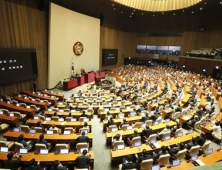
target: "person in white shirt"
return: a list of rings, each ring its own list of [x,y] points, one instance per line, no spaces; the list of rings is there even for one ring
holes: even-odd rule
[[[169,125],[166,125],[166,126],[161,132],[157,133],[160,139],[162,139],[162,135],[167,132],[170,132],[170,128]]]
[[[221,138],[221,128],[219,122],[215,122],[215,126],[210,126],[212,131],[213,131],[212,134],[212,136],[216,136],[217,138]]]

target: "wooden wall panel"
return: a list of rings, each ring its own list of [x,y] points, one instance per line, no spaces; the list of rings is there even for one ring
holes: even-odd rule
[[[194,58],[188,57],[180,57],[179,59],[178,68],[181,69],[183,65],[184,66],[185,66],[184,70],[186,71],[190,71],[195,72],[199,74],[203,74],[206,76],[212,76],[213,72],[213,69],[217,67],[215,66],[219,66],[220,71],[222,68],[222,61],[215,60],[203,59]],[[206,71],[204,74],[203,70],[204,69],[206,69]]]
[[[197,32],[199,31],[185,32],[184,31],[183,36],[179,37],[138,37],[136,33],[126,32],[108,28],[104,27],[101,27],[100,42],[100,63],[102,58],[102,48],[118,48],[119,52],[118,65],[122,65],[125,57],[142,57],[153,58],[153,54],[146,54],[136,53],[136,45],[154,45],[181,46],[182,48],[181,55],[185,55],[186,52],[195,49],[199,49],[202,47],[206,48],[215,47],[222,47],[222,30],[209,31]],[[165,59],[177,61],[179,60],[179,56],[169,55],[170,56],[164,55],[160,55],[159,58],[161,59]],[[102,67],[101,62],[100,65],[100,69],[106,69],[114,66]]]
[[[36,48],[38,66],[38,70],[37,89],[42,89],[47,87],[47,65],[48,33],[48,11],[42,11],[38,10],[38,1],[22,0],[0,0],[0,22],[1,20],[0,29],[0,48]],[[20,82],[8,85],[0,86],[0,93],[5,94],[12,95],[13,92],[18,92],[24,89],[28,90],[32,90],[32,81],[26,81],[24,82]]]

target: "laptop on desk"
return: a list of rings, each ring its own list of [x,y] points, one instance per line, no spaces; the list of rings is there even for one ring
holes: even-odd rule
[[[151,170],[160,170],[160,165],[153,165]]]
[[[177,160],[173,160],[172,163],[173,167],[181,165],[180,164],[180,160],[178,158]]]
[[[125,149],[125,145],[123,144],[119,144],[121,145],[117,145],[117,150],[121,150]]]

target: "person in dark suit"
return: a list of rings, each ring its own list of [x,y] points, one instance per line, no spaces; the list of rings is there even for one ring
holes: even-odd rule
[[[178,145],[170,148],[170,146],[168,146],[170,152],[174,154],[176,154],[181,150],[185,149],[184,143],[179,143],[181,144],[176,144]]]
[[[18,158],[16,159],[18,160],[13,160],[13,153],[11,152],[10,151],[7,155],[8,160],[5,160],[3,164],[4,164],[4,168],[6,169],[17,170],[20,166],[21,160],[19,156],[18,155],[14,157]]]
[[[163,145],[161,148],[161,151],[158,152],[154,154],[155,159],[157,159],[162,155],[168,154],[167,147]]]
[[[88,168],[89,166],[90,161],[90,157],[85,154],[87,154],[87,150],[85,149],[84,149],[81,156],[78,156],[76,159],[77,168],[81,169],[84,168]]]
[[[153,159],[154,161],[154,159],[151,154],[148,153],[146,149],[143,149],[142,154],[142,155],[138,157],[138,156],[139,155],[135,154],[137,161],[141,164],[143,160]]]
[[[149,118],[152,119],[154,121],[156,121],[157,120],[159,116],[157,112],[153,112],[155,113]]]
[[[51,170],[66,170],[67,168],[67,166],[63,166],[58,160],[55,160],[53,164],[53,167],[51,167]]]
[[[139,136],[137,129],[135,129],[134,132],[135,133],[131,135],[128,139],[132,140],[133,138]]]
[[[204,113],[204,112],[200,107],[199,105],[198,107],[198,111],[196,111],[196,115],[198,115],[199,119],[201,118]]]
[[[20,135],[19,135],[18,139],[18,143],[24,144],[22,145],[25,147],[27,147],[29,144],[30,147],[34,144],[30,141],[26,142],[24,139],[24,135],[22,134]]]
[[[84,112],[86,111],[82,111],[82,115],[81,113],[80,117],[86,117],[87,118],[88,117],[86,113]]]
[[[39,137],[39,139],[37,141],[38,144],[45,144],[48,149],[50,145],[51,147],[51,143],[49,143],[44,139],[44,135],[42,133]]]
[[[182,127],[186,129],[189,129],[189,126],[188,125],[194,126],[197,121],[199,121],[199,119],[197,118],[199,118],[197,114],[196,116],[195,114],[194,119],[190,120],[191,121],[185,122],[183,123]]]
[[[120,129],[123,125],[127,125],[128,123],[125,118],[124,118],[122,123],[121,123],[119,127]]]
[[[41,123],[40,119],[35,126],[36,127],[41,127],[43,132],[45,133],[47,129],[45,129]]]
[[[136,168],[134,169],[137,169],[137,164],[132,162],[133,161],[133,157],[131,155],[127,155],[126,158],[123,158],[122,165],[122,170],[132,169]]]
[[[197,145],[197,144],[194,140],[193,136],[192,138],[192,141],[186,144],[185,143],[185,148],[189,150],[192,149],[190,148]]]
[[[147,142],[146,141],[144,138],[144,137],[149,138],[149,137],[152,133],[152,129],[150,128],[148,127],[150,126],[146,126],[146,127],[142,132],[141,134],[143,141]]]
[[[201,133],[201,135],[196,137],[197,138],[195,138],[192,140],[198,144],[198,145],[203,146],[206,141],[206,137],[204,133]]]
[[[89,141],[89,140],[88,136],[85,136],[85,131],[82,131],[81,136],[78,137],[77,140],[78,143],[84,143],[84,142],[88,143]]]
[[[34,158],[30,160],[29,163],[29,167],[26,167],[25,170],[41,170],[40,161],[38,161],[36,167],[35,164],[35,159]]]

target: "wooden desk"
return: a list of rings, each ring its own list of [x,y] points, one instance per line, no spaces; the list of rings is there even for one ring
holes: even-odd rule
[[[64,94],[52,93],[51,91],[47,91],[43,90],[40,92],[46,94],[50,96],[54,96],[58,98],[59,98],[59,100],[63,101],[64,99]]]
[[[32,97],[38,98],[42,100],[47,100],[51,102],[52,102],[53,105],[56,105],[57,103],[57,99],[43,96],[36,94],[37,93],[33,94],[33,93],[29,91],[24,90],[20,92],[23,94],[25,94]]]
[[[127,117],[125,118],[126,120],[130,125],[135,123],[136,122],[142,121],[142,116],[136,116],[134,117]],[[108,127],[108,120],[103,120],[103,131],[106,132],[106,127]],[[118,126],[121,124],[122,120],[123,119],[113,119],[115,124]]]
[[[9,104],[2,101],[0,101],[0,107],[5,108],[11,111],[17,111],[23,114],[26,114],[28,118],[29,117],[34,117],[36,114],[34,109],[30,108],[30,109],[18,106],[16,106],[13,104]]]
[[[82,154],[76,154],[73,152],[69,152],[69,154],[60,155],[62,154],[55,155],[54,153],[50,153],[47,155],[33,154],[35,153],[30,152],[27,154],[22,154],[22,159],[21,157],[22,164],[27,164],[31,159],[35,158],[36,161],[40,161],[41,163],[41,165],[49,164],[51,165],[55,160],[59,160],[62,164],[73,164],[75,167],[75,159]],[[94,153],[93,151],[89,151],[90,156],[91,155],[90,160],[90,164],[93,168],[94,160]],[[0,160],[2,161],[7,160],[7,154],[9,153],[0,153]]]
[[[39,101],[33,101],[29,99],[25,99],[22,97],[14,96],[13,98],[18,101],[24,103],[31,105],[36,105],[36,106],[41,108],[43,110],[47,110],[48,108],[47,103],[37,102]]]
[[[131,130],[122,131],[124,130],[119,130],[118,132],[114,132],[113,135],[115,136],[117,134],[122,134],[122,138],[123,140],[128,138],[129,137],[134,133],[134,129],[137,129],[139,135],[140,134],[141,134],[144,128],[135,128]],[[152,132],[153,134],[157,132],[162,130],[162,129],[166,127],[167,123],[161,123],[158,125],[150,126],[150,128],[151,128],[153,132]],[[106,132],[106,144],[109,145],[111,144],[112,134],[112,132]],[[176,123],[172,121],[171,121],[167,124],[171,127],[176,125]]]
[[[184,117],[180,117],[179,124],[180,122],[180,127],[182,127],[183,123],[190,120],[194,115],[196,113],[197,109],[193,110],[190,114],[185,115],[187,116],[187,118],[183,116]]]
[[[0,117],[0,121],[4,123],[10,124],[16,127],[17,127],[21,126],[19,124],[19,118],[15,116],[13,117],[8,116],[4,114],[1,114]]]
[[[54,115],[55,112],[56,112],[59,117],[64,117],[64,118],[68,116],[69,114],[69,112],[65,112],[65,111],[61,113],[59,112],[53,111],[45,111],[44,113],[47,115],[51,116],[50,117]],[[75,113],[71,113],[72,116],[76,118],[78,118],[83,114],[81,112],[77,111]],[[92,117],[92,113],[90,112],[85,113],[88,115],[89,120],[91,120]]]
[[[56,134],[50,135],[44,134],[44,139],[51,143],[55,144],[58,143],[70,143],[72,145],[76,145],[77,141],[76,141],[79,136],[82,136],[77,134],[65,135]],[[24,135],[24,139],[29,140],[34,140],[34,141],[38,140],[41,133],[32,134],[23,132],[16,133],[16,132],[7,131],[7,132],[2,135],[6,138],[7,138],[8,141],[16,141],[18,140],[18,136],[22,134]],[[89,143],[90,147],[92,147],[92,143],[93,137],[92,133],[87,133],[89,134],[85,135],[89,137]]]
[[[161,148],[155,148],[154,150],[148,145],[144,144],[143,143],[141,147],[135,147],[131,148],[127,147],[123,150],[119,150],[113,151],[111,149],[111,164],[115,163],[116,162],[121,162],[123,157],[127,156],[128,155],[134,155],[136,153],[142,153],[142,150],[145,149],[150,153],[154,151],[156,151],[160,149]],[[183,137],[175,138],[171,138],[170,142],[168,141],[157,141],[157,143],[161,146],[163,145],[168,146],[175,145],[177,143],[181,142],[186,143],[192,139],[192,135],[199,135],[199,133],[195,132],[193,134],[183,135]]]
[[[44,121],[40,120],[43,126],[49,128],[54,124],[55,126],[60,128],[67,127],[73,127],[73,128],[75,127],[77,131],[84,126],[84,122],[80,122],[78,121],[74,122],[70,122],[64,121],[65,122],[53,121],[54,120],[48,121]],[[35,125],[38,121],[39,120],[30,119],[28,120],[27,121],[27,122],[33,125]],[[90,129],[91,130],[92,130],[91,121],[90,122],[89,120],[88,125]],[[63,123],[65,124],[62,124]]]
[[[77,79],[73,79],[75,80],[64,81],[63,84],[63,90],[66,91],[67,91],[73,88],[78,86],[78,84]]]

